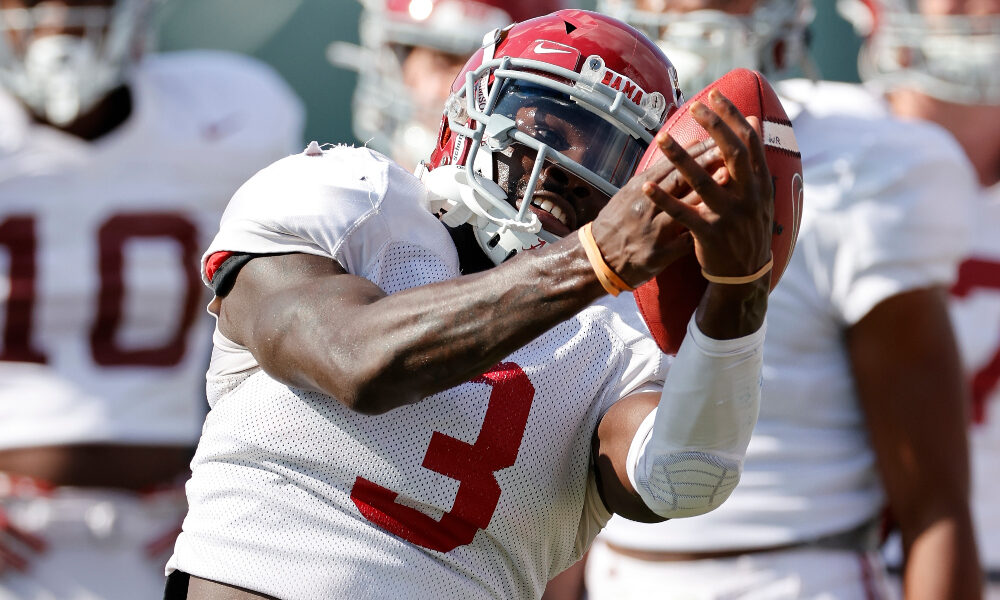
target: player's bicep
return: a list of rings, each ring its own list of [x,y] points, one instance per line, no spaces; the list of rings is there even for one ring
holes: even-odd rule
[[[665,519],[651,511],[630,483],[627,471],[627,457],[634,438],[646,417],[656,408],[660,400],[661,392],[640,392],[626,397],[612,405],[599,423],[593,439],[593,455],[601,497],[608,510],[631,520],[642,522],[659,522]]]
[[[367,280],[347,273],[339,263],[326,257],[297,253],[257,256],[245,264],[234,277],[231,288],[225,296],[215,300],[220,332],[231,340],[248,348],[264,370],[279,380],[295,386],[322,391],[316,382],[316,376],[323,368],[323,358],[335,344],[333,333],[345,327],[356,311],[384,297],[386,293]]]

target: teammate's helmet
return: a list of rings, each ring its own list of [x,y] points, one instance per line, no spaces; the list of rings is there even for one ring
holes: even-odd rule
[[[641,9],[635,0],[598,0],[598,9],[627,22],[645,33],[658,43],[677,68],[682,89],[691,96],[732,69],[741,67],[758,70],[770,77],[778,77],[795,67],[811,68],[807,63],[808,27],[815,15],[811,0],[758,0],[753,11],[746,15],[729,14],[720,10],[701,10],[686,12],[671,10],[668,2],[659,1],[664,10]]]
[[[18,98],[36,114],[56,126],[68,124],[89,110],[109,92],[124,82],[130,68],[141,55],[151,35],[151,13],[158,0],[110,0],[103,6],[94,4],[72,5],[26,2],[33,8],[10,8],[0,10],[0,85]]]
[[[566,0],[361,0],[363,7],[359,30],[361,49],[339,42],[332,43],[327,55],[335,65],[358,71],[359,75],[352,108],[354,133],[359,140],[410,165],[418,164],[433,147],[441,107],[437,101],[428,106],[415,99],[404,83],[402,64],[412,48],[421,47],[460,57],[459,65],[481,45],[484,34],[494,29],[560,9],[566,5]]]
[[[912,88],[945,101],[966,104],[1000,104],[1000,14],[969,15],[963,14],[936,15],[922,14],[917,7],[917,0],[839,0],[838,9],[866,39],[859,57],[859,71],[863,80],[879,85],[886,91],[896,88]]]
[[[553,241],[579,224],[563,208],[552,210],[562,200],[539,201],[541,172],[554,168],[561,178],[582,181],[588,190],[610,197],[632,176],[640,158],[667,116],[682,103],[674,68],[662,51],[639,31],[608,16],[581,10],[565,10],[489,33],[483,48],[473,55],[453,85],[432,157],[421,175],[429,189],[432,210],[444,208],[443,222],[452,226],[471,222],[483,251],[497,264],[521,250]],[[519,157],[533,153],[525,170]],[[545,230],[536,211],[547,221]]]

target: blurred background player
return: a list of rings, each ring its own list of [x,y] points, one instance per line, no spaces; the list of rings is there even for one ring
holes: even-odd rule
[[[978,598],[980,582],[967,499],[966,397],[946,308],[946,287],[953,282],[967,225],[962,205],[972,196],[968,168],[956,145],[938,128],[866,115],[866,107],[878,102],[857,86],[793,80],[779,87],[802,153],[805,187],[804,213],[796,249],[782,281],[771,296],[761,413],[750,445],[743,479],[727,503],[715,512],[695,519],[648,526],[612,519],[588,557],[586,581],[591,598],[689,597],[708,598],[872,598],[886,591],[884,569],[876,550],[883,505],[888,504],[901,527],[907,556],[906,578],[908,598]],[[678,61],[678,73],[690,95],[736,65],[764,69],[769,75],[797,66],[812,8],[809,2],[788,0],[735,1],[607,0],[600,7],[642,28],[657,39],[668,56],[691,56]]]
[[[154,0],[0,0],[0,528],[0,599],[155,598],[162,594],[163,566],[185,508],[180,482],[185,478],[204,414],[204,369],[209,356],[211,324],[202,316],[203,296],[196,263],[231,194],[251,173],[300,144],[301,110],[297,99],[272,71],[247,58],[212,51],[142,57],[152,35]]]
[[[775,0],[736,0],[730,2],[699,0],[684,3],[673,0],[599,0],[598,7],[601,11],[623,18],[646,33],[668,54],[677,69],[681,86],[688,98],[735,67],[761,70],[773,79],[803,70],[812,78],[817,78],[816,68],[808,56],[809,26],[815,12],[811,1]],[[691,11],[681,18],[680,8]]]
[[[1000,487],[1000,421],[997,414],[1000,391],[1000,184],[1000,1],[943,0],[932,2],[882,0],[865,3],[840,2],[841,9],[867,38],[858,65],[864,81],[886,96],[888,109],[898,116],[932,121],[950,130],[974,166],[981,192],[974,206],[972,249],[960,268],[958,282],[951,288],[951,314],[972,396],[971,420],[972,503],[981,560],[989,582],[987,597],[1000,600]],[[888,553],[890,564],[899,564],[897,548]]]
[[[359,75],[353,103],[353,127],[355,135],[362,143],[389,156],[411,171],[428,157],[436,142],[443,107],[450,93],[451,84],[471,54],[483,45],[483,36],[489,31],[568,7],[567,0],[361,0],[363,7],[359,28],[361,47],[343,42],[335,42],[328,48],[328,57],[335,65],[358,71]]]

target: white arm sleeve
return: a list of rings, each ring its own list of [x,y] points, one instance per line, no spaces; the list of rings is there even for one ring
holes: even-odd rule
[[[627,472],[632,485],[653,512],[665,518],[676,518],[700,515],[717,508],[731,493],[740,479],[745,454],[759,411],[761,388],[762,349],[766,326],[748,336],[731,340],[714,340],[701,333],[692,316],[687,335],[667,376],[658,407],[644,420],[633,439],[627,458]]]

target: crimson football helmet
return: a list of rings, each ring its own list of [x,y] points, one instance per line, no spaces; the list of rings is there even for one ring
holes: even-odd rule
[[[917,0],[839,0],[838,9],[865,39],[859,58],[859,73],[864,80],[882,87],[884,91],[902,87],[916,89],[932,97],[954,103],[993,105],[1000,104],[1000,14],[946,14],[936,15],[919,11]]]
[[[327,50],[328,59],[337,66],[357,71],[359,75],[352,108],[354,133],[359,140],[384,153],[392,156],[411,168],[427,157],[433,147],[441,111],[441,102],[448,94],[446,87],[459,67],[482,43],[483,35],[489,31],[563,8],[566,0],[360,0],[363,6],[359,30],[361,47],[336,41]],[[421,99],[404,83],[403,64],[410,51],[420,47],[459,57],[440,92],[440,100]]]
[[[538,185],[543,169],[555,168],[558,179],[580,181],[600,195],[610,197],[631,177],[642,155],[665,120],[682,102],[673,66],[660,49],[637,30],[611,17],[582,10],[564,10],[489,33],[455,81],[441,123],[437,144],[430,161],[417,170],[427,187],[432,211],[443,212],[442,221],[452,227],[470,222],[482,249],[496,265],[519,252],[552,242],[578,225],[571,205],[551,196]],[[515,157],[527,157],[528,166],[519,175],[512,172],[526,163]]]
[[[643,31],[661,47],[677,68],[681,86],[687,95],[692,95],[731,70],[737,68],[746,68],[760,71],[769,77],[779,77],[794,68],[800,68],[812,77],[815,70],[808,59],[808,27],[815,13],[811,0],[758,0],[753,11],[746,15],[731,14],[720,10],[701,10],[686,12],[671,9],[669,1],[660,0],[661,11],[640,8],[635,0],[598,0],[598,10],[618,18]]]
[[[130,69],[140,57],[151,37],[152,15],[155,6],[161,0],[108,0],[102,5],[90,3],[25,2],[25,7],[0,9],[0,84],[34,112],[56,126],[68,124],[92,108],[109,92],[124,82]]]

